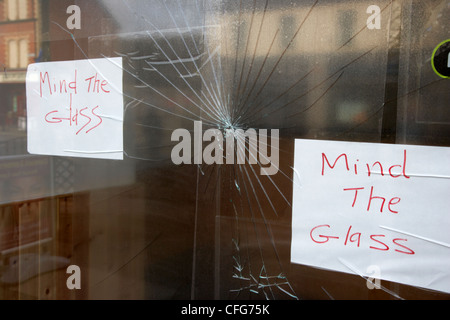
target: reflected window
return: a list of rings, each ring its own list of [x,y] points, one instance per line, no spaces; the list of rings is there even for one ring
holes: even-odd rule
[[[23,39],[19,40],[19,68],[26,68],[28,64],[28,54],[29,56],[28,49],[28,42],[26,39]]]
[[[347,10],[339,13],[338,20],[338,30],[339,34],[337,38],[339,42],[338,44],[341,45],[345,44],[350,47],[353,43],[353,41],[350,41],[354,35],[356,30],[355,26],[357,21],[357,12],[354,10]]]
[[[22,20],[23,19],[27,19],[28,17],[27,2],[29,1],[25,0],[17,0],[18,2],[18,18]]]
[[[15,39],[8,42],[9,51],[8,49],[9,59],[9,68],[14,69],[18,69],[18,68],[22,69],[27,68],[28,64],[28,54],[29,56],[28,47],[28,40],[24,39]]]
[[[233,40],[235,40],[236,49],[241,52],[244,52],[245,48],[244,44],[243,46],[242,44],[246,42],[248,36],[247,32],[249,32],[246,20],[241,20],[239,24],[233,31],[235,32]]]
[[[281,39],[281,44],[282,48],[284,48],[288,46],[293,40],[296,31],[295,24],[295,17],[291,15],[286,15],[281,18],[281,25],[280,27],[282,36]]]
[[[8,16],[8,20],[20,20],[27,19],[28,17],[28,0],[8,0],[6,1]]]
[[[14,69],[18,68],[19,66],[19,56],[18,41],[16,40],[11,40],[8,42],[9,64],[9,68]]]

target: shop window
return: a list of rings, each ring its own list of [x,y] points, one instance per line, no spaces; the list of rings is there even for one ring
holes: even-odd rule
[[[258,0],[251,1],[109,0],[0,0],[4,8],[1,38],[5,66],[0,71],[0,267],[0,299],[134,299],[138,300],[383,299],[450,299],[450,261],[444,245],[450,243],[449,232],[440,232],[449,221],[448,204],[425,198],[427,194],[446,199],[448,188],[447,151],[427,154],[429,145],[450,146],[449,80],[433,69],[433,49],[448,42],[449,0],[414,1]],[[79,5],[83,28],[71,31],[69,5]],[[380,8],[378,28],[372,27],[373,6]],[[71,267],[78,267],[81,288],[71,286],[76,274]],[[428,217],[425,229],[418,222],[424,211]],[[436,261],[445,265],[436,272],[423,266],[436,266]],[[107,154],[123,154],[123,159],[109,159]],[[445,45],[443,55],[446,68],[449,54]],[[116,148],[108,147],[111,140],[122,142]],[[110,111],[119,102],[119,112]],[[423,182],[437,179],[436,185]],[[178,314],[185,309],[173,308]]]

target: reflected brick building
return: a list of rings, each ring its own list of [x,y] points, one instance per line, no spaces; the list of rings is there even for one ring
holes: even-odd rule
[[[2,72],[0,74],[0,94],[2,98],[0,104],[0,117],[2,129],[25,131],[25,123],[24,118],[26,111],[25,80],[27,65],[39,59],[40,47],[40,2],[33,0],[0,0],[0,67]]]

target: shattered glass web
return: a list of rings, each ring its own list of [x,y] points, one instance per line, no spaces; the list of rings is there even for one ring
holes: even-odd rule
[[[216,284],[217,298],[300,299],[288,278],[291,204],[293,176],[293,142],[295,138],[308,138],[373,141],[378,142],[383,111],[387,45],[377,39],[370,41],[361,49],[355,49],[355,40],[368,37],[365,18],[353,24],[351,30],[333,42],[325,52],[316,52],[334,36],[335,22],[320,12],[330,4],[325,1],[306,1],[296,5],[286,1],[255,0],[193,1],[148,1],[144,7],[136,6],[138,2],[123,0],[121,5],[146,31],[91,38],[89,56],[119,56],[124,58],[125,128],[133,128],[133,144],[124,145],[126,157],[157,163],[171,162],[171,151],[177,142],[171,142],[171,133],[180,127],[192,131],[194,121],[202,121],[203,129],[269,129],[280,129],[280,170],[276,176],[260,176],[261,165],[198,165],[197,201],[212,200],[216,205],[210,213],[215,216]],[[333,4],[332,13],[348,11],[349,3]],[[154,12],[168,20],[171,27],[161,28]],[[345,100],[355,100],[356,111],[350,110]],[[371,75],[364,86],[358,84],[358,78]],[[389,12],[390,2],[384,1],[383,12]],[[194,253],[194,271],[198,261]],[[309,32],[319,29],[318,34]]]

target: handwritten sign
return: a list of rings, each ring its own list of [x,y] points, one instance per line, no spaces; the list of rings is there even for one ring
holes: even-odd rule
[[[27,103],[28,151],[32,154],[79,157],[123,160],[123,109],[122,58],[117,58],[98,59],[41,63],[29,65],[26,80]]]
[[[380,272],[379,277],[386,280],[450,293],[450,148],[308,140],[296,140],[295,150],[291,262],[348,273],[355,273],[364,277],[370,277],[375,266]]]

